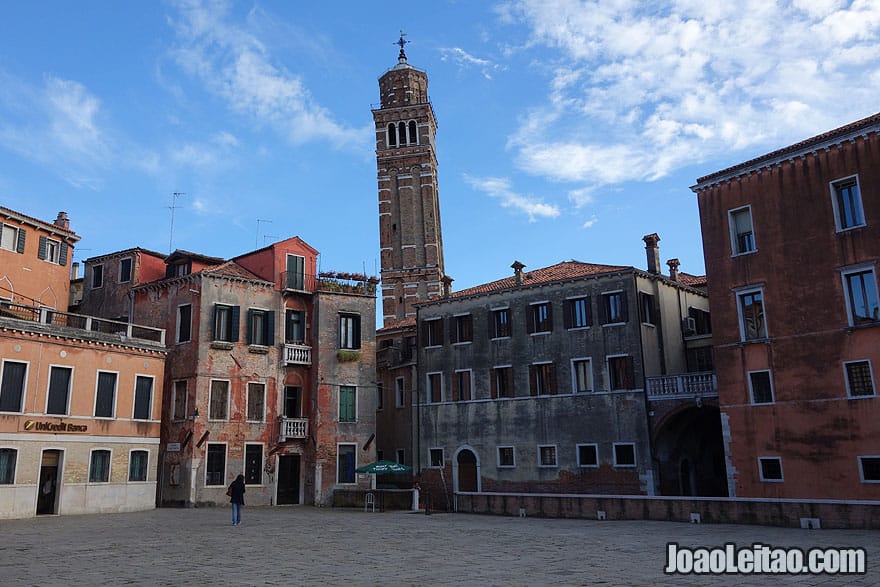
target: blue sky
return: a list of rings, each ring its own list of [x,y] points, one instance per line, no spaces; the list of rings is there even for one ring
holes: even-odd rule
[[[65,209],[80,240],[76,260],[136,246],[168,252],[172,192],[184,192],[175,209],[173,247],[227,258],[296,234],[321,251],[321,269],[378,272],[377,187],[371,109],[379,100],[377,78],[396,63],[398,31],[407,31],[409,63],[428,72],[430,97],[439,123],[437,142],[446,267],[457,290],[508,275],[515,258],[533,269],[568,259],[645,267],[643,234],[659,232],[662,260],[678,256],[683,272],[704,272],[696,198],[688,188],[700,177],[876,112],[880,70],[880,4],[876,1],[706,2],[702,0],[663,2],[548,0],[361,2],[212,2],[208,1],[128,2],[6,2],[0,21],[0,204],[49,221]]]

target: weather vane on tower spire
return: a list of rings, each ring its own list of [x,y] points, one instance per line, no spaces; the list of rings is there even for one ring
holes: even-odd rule
[[[402,62],[406,62],[406,57],[404,49],[406,43],[411,43],[403,38],[408,35],[401,30],[400,32],[400,36],[398,41],[394,43],[400,46],[399,61]]]

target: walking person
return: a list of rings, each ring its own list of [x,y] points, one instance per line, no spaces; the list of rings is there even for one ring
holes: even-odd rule
[[[241,510],[244,505],[244,500],[245,486],[243,474],[239,474],[235,480],[230,485],[227,491],[227,495],[229,495],[232,508],[232,525],[239,525],[241,522]]]

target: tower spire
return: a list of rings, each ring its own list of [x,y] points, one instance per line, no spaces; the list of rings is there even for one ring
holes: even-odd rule
[[[400,46],[400,50],[398,59],[400,63],[406,63],[407,61],[404,48],[406,44],[411,43],[403,38],[407,36],[407,34],[401,30],[399,40],[394,43]]]

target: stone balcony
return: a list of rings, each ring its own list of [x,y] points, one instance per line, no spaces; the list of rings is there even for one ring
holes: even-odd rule
[[[280,424],[279,442],[284,442],[288,440],[304,439],[308,437],[308,424],[309,422],[307,418],[298,418],[280,417]]]
[[[298,344],[285,344],[283,358],[285,365],[311,365],[311,346]]]
[[[698,372],[654,377],[646,377],[646,390],[649,400],[657,400],[712,397],[718,397],[717,379],[714,372]]]

